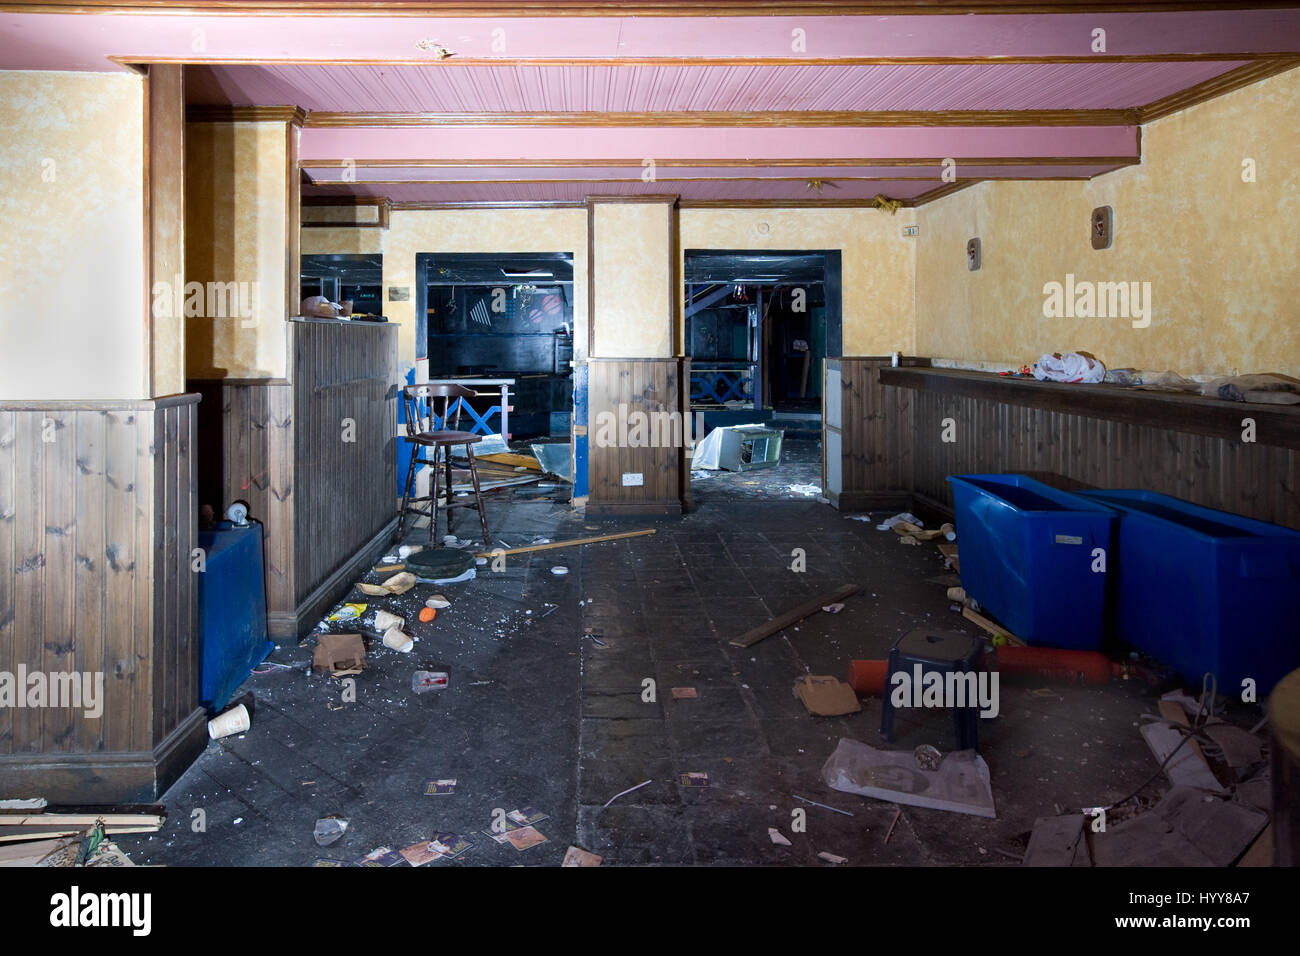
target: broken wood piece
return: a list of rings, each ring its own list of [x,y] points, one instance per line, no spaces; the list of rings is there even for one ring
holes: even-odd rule
[[[619,533],[533,545],[516,548],[480,552],[475,556],[489,558],[501,555],[511,555],[535,552],[629,538],[656,534],[655,528],[637,531]]]
[[[539,461],[534,456],[512,453],[494,453],[485,455],[476,455],[476,462],[490,462],[515,467],[521,467],[536,471],[542,471]]]
[[[1270,867],[1274,866],[1273,826],[1270,822],[1255,840],[1237,863],[1236,867]]]
[[[1161,716],[1172,723],[1185,727],[1190,728],[1190,722],[1182,705],[1174,701],[1161,699],[1158,703],[1158,709]],[[1208,768],[1209,764],[1202,751],[1198,741],[1191,739],[1184,745],[1192,750],[1195,754]]]
[[[88,827],[102,820],[106,828],[120,826],[149,826],[156,830],[164,824],[165,817],[159,814],[145,813],[74,813],[45,812],[41,813],[11,814],[0,815],[0,827],[23,827],[39,825],[60,825]]]
[[[1048,867],[1069,867],[1079,865],[1091,865],[1085,832],[1086,819],[1083,813],[1063,816],[1038,818],[1035,822],[1022,865]]]
[[[751,630],[729,642],[733,646],[748,647],[820,611],[824,606],[841,602],[862,590],[862,585],[844,585],[834,591],[820,596],[797,607]]]
[[[901,818],[902,814],[902,809],[900,806],[896,811],[895,815],[888,829],[884,839],[884,844],[887,845],[896,825]]]
[[[840,865],[847,862],[847,858],[827,851],[822,851],[817,854],[818,858],[826,862],[836,865]]]
[[[1140,728],[1140,732],[1171,783],[1219,794],[1226,792],[1204,759],[1190,744],[1195,744],[1194,739],[1184,746],[1182,731],[1166,723],[1147,723]]]
[[[998,625],[988,618],[968,607],[964,607],[962,613],[964,617],[995,637],[1004,637],[1013,644],[1020,646],[1025,646],[1025,642],[1018,638],[1008,630]]]

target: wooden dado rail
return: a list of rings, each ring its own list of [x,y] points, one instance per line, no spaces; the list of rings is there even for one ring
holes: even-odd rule
[[[986,472],[1027,472],[1054,479],[1061,486],[1146,489],[1173,495],[1199,504],[1300,529],[1300,460],[1300,410],[1106,385],[1073,385],[1004,378],[993,374],[926,367],[925,360],[916,360],[914,367],[891,368],[883,361],[840,359],[851,371],[844,376],[843,399],[860,402],[861,425],[845,411],[845,428],[853,433],[854,468],[845,468],[845,487],[863,499],[875,492],[909,492],[917,503],[950,510],[952,501],[947,475]],[[1253,419],[1255,441],[1243,441],[1244,419]],[[951,418],[953,441],[943,441],[945,420]]]
[[[301,319],[288,322],[292,377],[286,381],[209,381],[190,384],[206,396],[200,410],[197,450],[200,500],[221,513],[233,500],[247,500],[251,516],[264,523],[268,626],[273,638],[295,637],[314,625],[376,552],[387,544],[396,527],[397,327],[393,324]]]
[[[197,545],[192,444],[197,394],[155,400],[92,402],[0,402],[0,671],[15,679],[21,674],[77,674],[84,690],[102,676],[102,694],[97,700],[50,696],[0,705],[0,798],[44,796],[52,802],[99,804],[153,801],[186,768],[206,743],[205,715],[198,705],[198,647],[191,551]]]

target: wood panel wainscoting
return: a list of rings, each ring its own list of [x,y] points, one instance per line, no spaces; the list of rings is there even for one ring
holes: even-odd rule
[[[1205,506],[1300,529],[1300,408],[1240,403],[1191,395],[1136,390],[1106,385],[1071,385],[1004,378],[988,373],[917,367],[879,370],[887,408],[911,396],[910,412],[887,416],[882,428],[864,428],[865,439],[889,456],[898,453],[900,470],[911,470],[908,480],[915,506],[951,514],[952,500],[948,474],[1014,472],[1032,474],[1062,488],[1127,488],[1161,492]],[[1244,418],[1253,420],[1255,441],[1243,441]],[[943,441],[945,425],[950,424],[952,441]],[[911,437],[900,443],[890,432]]]
[[[289,321],[290,380],[214,380],[190,383],[206,397],[200,408],[197,449],[199,497],[219,514],[235,499],[248,502],[250,516],[263,523],[268,629],[273,638],[296,638],[310,628],[387,545],[396,530],[397,327],[391,324],[308,319]]]
[[[0,704],[0,797],[44,797],[52,802],[96,804],[154,801],[189,765],[206,744],[205,714],[199,705],[199,648],[191,554],[197,540],[193,440],[199,396],[193,394],[134,401],[72,402],[0,401],[0,671],[19,696]],[[32,674],[44,675],[45,699],[39,696]]]
[[[589,477],[588,515],[680,515],[689,505],[689,460],[686,454],[686,432],[690,427],[689,380],[689,358],[590,358],[588,399]],[[638,422],[643,423],[644,441],[635,429]]]
[[[906,508],[910,505],[912,490],[911,440],[912,397],[907,390],[885,388],[880,381],[880,371],[891,366],[892,356],[842,357],[826,357],[823,368],[823,489],[834,507],[847,511]],[[909,366],[928,364],[927,359],[903,358],[900,363]]]

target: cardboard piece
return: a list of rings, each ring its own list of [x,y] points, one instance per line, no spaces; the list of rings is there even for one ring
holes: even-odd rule
[[[322,673],[328,671],[332,676],[337,677],[361,673],[364,667],[365,645],[360,634],[319,634],[313,657],[313,670]]]
[[[1235,802],[1229,802],[1192,787],[1174,786],[1151,810],[1091,836],[1096,866],[1229,866],[1252,844],[1268,823],[1268,814]]]
[[[830,675],[807,675],[797,681],[794,687],[794,694],[803,704],[810,714],[817,716],[838,716],[859,712],[861,708],[860,701],[851,686]]]
[[[988,765],[974,750],[955,751],[945,756],[937,772],[920,769],[912,752],[880,751],[856,740],[842,738],[822,769],[823,780],[833,789],[895,803],[992,818],[996,818]]]
[[[398,595],[402,594],[414,587],[417,582],[416,576],[407,570],[394,575],[378,585],[363,583],[357,584],[357,588],[367,595],[375,596]]]

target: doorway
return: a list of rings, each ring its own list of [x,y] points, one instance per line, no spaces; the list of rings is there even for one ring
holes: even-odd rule
[[[840,256],[839,250],[755,251],[733,250],[686,250],[684,264],[684,343],[691,362],[691,412],[704,423],[705,440],[693,463],[691,489],[696,501],[721,495],[765,499],[820,498],[820,461],[822,368],[825,357],[840,355],[842,339]]]

